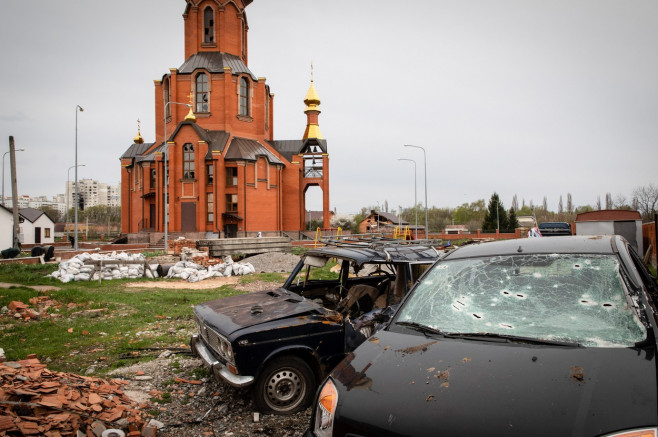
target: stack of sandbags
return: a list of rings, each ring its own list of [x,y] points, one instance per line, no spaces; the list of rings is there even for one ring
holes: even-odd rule
[[[63,282],[96,280],[100,278],[104,280],[131,278],[138,278],[144,276],[144,265],[146,260],[143,254],[139,253],[112,252],[111,254],[85,253],[79,254],[72,258],[59,264],[59,269],[51,274],[51,276]],[[152,268],[146,270],[146,276],[150,278],[157,277],[156,266],[151,265]],[[96,268],[97,264],[101,266],[100,271]],[[121,263],[113,263],[113,261],[118,261]],[[95,264],[90,262],[91,260],[97,263]]]
[[[213,265],[206,268],[201,265],[188,261],[182,261],[177,263],[168,270],[167,278],[178,278],[186,280],[189,282],[195,282],[213,277],[218,277],[238,275],[245,275],[255,273],[254,267],[249,263],[236,263],[228,256],[224,258],[224,263]]]

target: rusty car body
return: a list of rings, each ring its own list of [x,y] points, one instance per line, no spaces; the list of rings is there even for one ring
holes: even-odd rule
[[[655,299],[657,283],[624,237],[607,235],[520,239],[465,246],[446,255],[431,268],[402,302],[390,322],[339,363],[318,390],[313,416],[305,437],[425,436],[432,435],[503,436],[656,437],[658,433],[657,332]]]
[[[318,383],[331,368],[373,332],[379,320],[377,314],[398,303],[418,278],[438,257],[438,252],[431,247],[387,242],[383,244],[351,244],[334,245],[308,250],[281,288],[234,296],[203,303],[194,307],[194,317],[199,331],[191,339],[192,350],[209,367],[216,378],[236,387],[252,387],[256,406],[260,411],[281,414],[290,414],[309,406]],[[335,268],[330,271],[324,266],[332,260],[336,260]]]

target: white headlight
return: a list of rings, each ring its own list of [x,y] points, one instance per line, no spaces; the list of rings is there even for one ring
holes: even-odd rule
[[[330,437],[333,432],[333,422],[338,399],[338,394],[335,386],[331,378],[328,378],[320,391],[315,409],[315,420],[314,431],[316,436],[323,437]]]

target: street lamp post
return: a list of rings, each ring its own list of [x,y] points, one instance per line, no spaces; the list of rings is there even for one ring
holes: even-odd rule
[[[497,225],[497,233],[501,232],[500,231],[499,222],[499,203],[500,202],[496,201],[496,207]]]
[[[411,147],[420,149],[423,151],[424,161],[424,181],[425,189],[424,187],[425,193],[425,238],[427,239],[429,236],[428,220],[427,197],[427,174],[426,157],[426,153],[424,148],[420,146],[410,145],[403,145],[406,147]]]
[[[4,176],[5,163],[4,159],[7,154],[11,152],[8,151],[3,154],[2,167],[2,206],[5,206],[5,193],[4,188],[5,174]],[[19,149],[14,150],[16,151],[23,151],[26,149],[21,148]]]
[[[164,124],[164,192],[164,245],[165,255],[168,251],[168,231],[169,213],[168,190],[168,153],[167,124],[167,109],[170,104],[176,104],[186,106],[189,108],[193,107],[189,104],[179,102],[169,101],[164,104],[164,114],[163,118]]]
[[[408,161],[413,162],[414,166],[414,199],[415,219],[416,223],[415,224],[415,240],[419,239],[418,238],[418,220],[417,197],[417,188],[416,165],[416,161],[412,159],[402,158],[398,158],[399,161]]]
[[[78,111],[83,113],[84,109],[80,105],[76,105],[75,114],[75,170],[74,174],[75,176],[75,195],[76,201],[74,206],[75,210],[74,215],[75,219],[74,230],[74,248],[77,252],[78,248],[78,210],[79,200],[78,177]]]
[[[68,225],[69,215],[69,189],[70,173],[70,169],[74,168],[76,166],[72,166],[68,168],[67,173],[66,195],[66,234],[67,240],[68,242],[69,234],[69,229]],[[84,167],[85,165],[80,163],[79,167]]]

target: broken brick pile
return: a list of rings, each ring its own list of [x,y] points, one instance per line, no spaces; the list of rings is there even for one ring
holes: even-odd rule
[[[19,301],[14,301],[10,302],[7,308],[7,315],[12,316],[17,319],[30,320],[37,320],[41,318],[52,317],[56,316],[47,313],[50,308],[57,308],[62,307],[60,303],[52,299],[46,295],[41,296],[33,297],[29,299],[31,306]]]
[[[44,436],[49,437],[80,436],[94,437],[99,434],[99,429],[123,429],[127,436],[142,436],[145,419],[139,408],[147,405],[138,405],[125,395],[121,387],[129,382],[121,380],[107,380],[48,370],[36,357],[23,360],[0,363],[0,435],[15,436]]]

